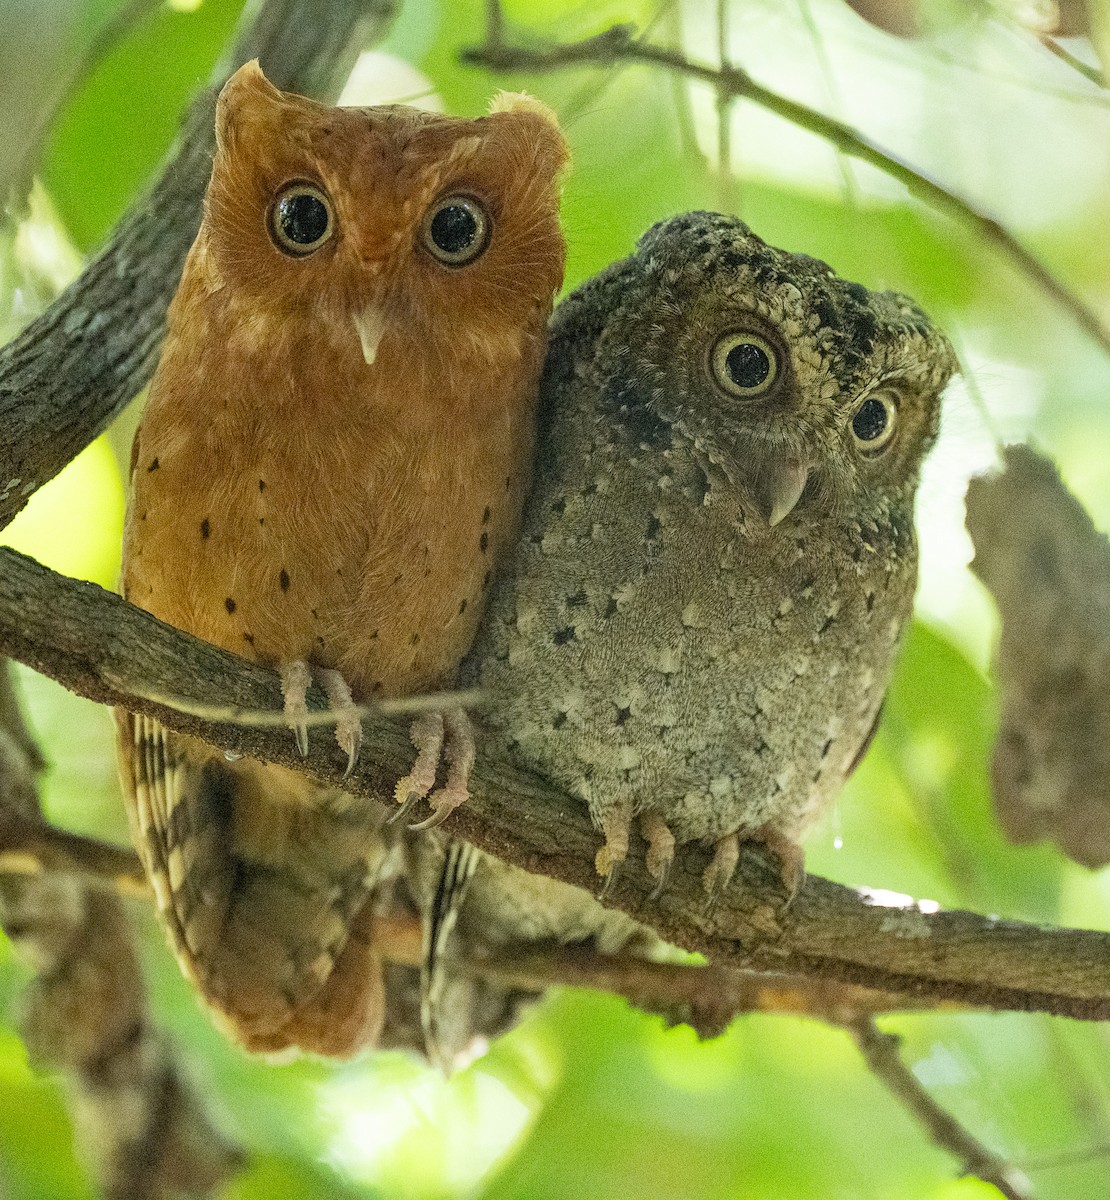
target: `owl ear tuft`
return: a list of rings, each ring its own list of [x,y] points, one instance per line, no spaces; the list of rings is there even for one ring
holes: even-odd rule
[[[526,93],[500,90],[490,100],[488,110],[490,115],[507,112],[529,112],[542,118],[558,129],[558,120],[556,114],[546,103]]]
[[[282,94],[265,76],[256,58],[244,63],[224,84],[218,99],[216,114],[216,133],[218,149],[223,150],[233,143],[238,126],[260,107],[282,101]]]
[[[533,153],[546,161],[554,174],[559,174],[568,161],[568,149],[555,112],[541,100],[522,92],[498,91],[489,102],[489,118],[491,122],[502,123],[505,130],[514,130],[514,136],[520,136]]]

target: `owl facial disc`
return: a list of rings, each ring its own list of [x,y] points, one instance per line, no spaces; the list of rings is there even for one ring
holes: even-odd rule
[[[386,327],[385,319],[379,307],[373,304],[354,314],[353,320],[365,361],[368,365],[372,365],[375,361],[379,344]]]

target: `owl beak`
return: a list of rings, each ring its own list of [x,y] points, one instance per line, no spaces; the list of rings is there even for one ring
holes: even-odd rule
[[[379,344],[386,327],[384,315],[379,307],[371,304],[354,314],[353,320],[366,364],[371,365],[375,362]]]
[[[755,488],[757,499],[770,527],[776,526],[790,514],[797,504],[805,488],[808,479],[809,467],[801,462],[772,457],[761,475]]]

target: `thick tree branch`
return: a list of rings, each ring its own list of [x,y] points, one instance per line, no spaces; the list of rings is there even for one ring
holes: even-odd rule
[[[175,290],[186,253],[196,234],[214,146],[214,103],[219,81],[241,62],[257,56],[276,86],[330,98],[342,85],[361,46],[384,33],[394,15],[394,0],[334,0],[323,6],[311,0],[268,0],[215,75],[218,82],[201,94],[190,110],[177,148],[150,195],[140,200],[120,223],[108,245],[59,299],[0,354],[0,528],[7,524],[37,488],[51,478],[97,435],[150,378],[161,346],[166,308]]]
[[[742,856],[739,881],[710,914],[699,881],[705,855],[693,846],[686,847],[660,900],[649,900],[654,884],[636,851],[605,902],[656,928],[667,941],[704,954],[716,965],[839,980],[877,989],[998,1009],[1041,1011],[1089,1019],[1110,1019],[1110,933],[1043,927],[914,905],[911,900],[861,892],[808,876],[777,933],[768,894],[777,872],[754,847]],[[302,763],[287,731],[205,721],[149,697],[277,710],[282,702],[277,675],[169,627],[97,586],[71,581],[8,549],[0,552],[0,650],[101,704],[122,704],[223,748],[287,766],[358,794],[383,798],[411,764],[412,750],[404,727],[382,717],[366,720],[363,756],[351,777],[344,782],[345,756],[331,737],[314,730],[310,759]],[[481,751],[472,779],[472,801],[453,814],[445,829],[518,866],[596,891],[592,862],[597,840],[583,807],[488,747]],[[310,707],[325,709],[323,693],[311,691]]]
[[[488,21],[486,44],[463,52],[464,60],[494,70],[542,73],[573,67],[638,63],[652,65],[704,82],[716,90],[719,96],[746,99],[827,141],[842,153],[869,164],[903,184],[911,194],[967,227],[1002,254],[1035,285],[1063,309],[1105,351],[1110,354],[1110,333],[1101,319],[1003,225],[968,201],[850,126],[761,85],[743,69],[728,62],[718,67],[696,63],[677,51],[641,40],[631,25],[617,25],[596,36],[574,43],[525,46],[505,42],[500,5],[490,4],[498,19]]]

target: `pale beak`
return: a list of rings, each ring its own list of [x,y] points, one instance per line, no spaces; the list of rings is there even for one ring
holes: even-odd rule
[[[369,304],[366,308],[354,314],[353,321],[366,363],[371,366],[375,361],[380,341],[385,330],[386,321],[379,307]]]
[[[807,465],[791,460],[778,458],[772,455],[761,473],[754,491],[770,527],[776,526],[792,512],[799,500],[806,486],[809,470]]]

